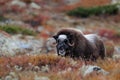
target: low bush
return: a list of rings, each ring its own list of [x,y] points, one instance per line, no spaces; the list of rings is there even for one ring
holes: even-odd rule
[[[95,65],[99,66],[106,71],[110,73],[107,75],[103,75],[98,72],[97,74],[93,73],[93,74],[88,75],[85,77],[81,75],[80,68],[84,65],[84,61],[77,59],[79,60],[74,60],[70,58],[66,58],[58,56],[57,56],[54,54],[40,54],[38,55],[18,55],[10,57],[0,56],[0,79],[3,80],[16,80],[16,78],[20,80],[54,80],[120,80],[120,59],[117,59],[115,60],[111,58],[107,58],[103,60],[98,60],[95,62],[91,63],[91,65]],[[47,71],[43,71],[43,70],[47,69]],[[50,79],[45,79],[48,78]],[[47,65],[49,66],[46,66]],[[41,78],[42,77],[44,78]]]
[[[10,34],[17,34],[30,35],[37,35],[35,34],[37,33],[32,30],[25,28],[19,27],[21,26],[11,25],[6,25],[4,26],[0,26],[0,30],[2,30]]]
[[[107,14],[108,15],[117,14],[119,9],[118,8],[117,6],[120,4],[112,4],[114,5],[110,5],[100,6],[87,8],[79,7],[75,9],[68,12],[66,13],[71,16],[84,17],[88,17],[94,15],[98,16],[101,15]]]

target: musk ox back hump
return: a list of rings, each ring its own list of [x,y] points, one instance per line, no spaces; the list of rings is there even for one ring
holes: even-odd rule
[[[103,60],[105,56],[105,49],[103,41],[102,41],[98,35],[94,34],[87,34],[89,35],[85,35],[85,38],[91,43],[91,47],[92,45],[94,49],[95,47],[96,53],[95,51],[95,55],[98,54],[98,58],[100,56]],[[94,54],[94,53],[93,52],[93,54]]]

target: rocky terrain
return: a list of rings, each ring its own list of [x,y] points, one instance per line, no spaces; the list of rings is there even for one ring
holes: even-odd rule
[[[120,78],[119,73],[120,75],[119,67],[120,69],[120,11],[118,14],[114,15],[109,15],[91,16],[87,18],[69,16],[65,13],[68,11],[78,7],[80,5],[85,7],[89,7],[91,6],[111,4],[110,0],[101,0],[101,2],[99,2],[95,0],[92,1],[95,3],[91,3],[91,1],[87,0],[82,0],[84,1],[78,0],[0,0],[0,80],[102,80],[106,79],[111,80],[119,80]],[[106,54],[107,56],[105,60],[99,60],[96,62],[88,62],[88,66],[84,64],[84,61],[80,60],[74,60],[70,58],[66,58],[62,57],[56,55],[56,50],[54,45],[53,45],[55,41],[52,37],[57,31],[61,29],[62,28],[74,28],[79,29],[85,33],[83,34],[93,33],[97,34],[101,37],[105,44],[106,50]]]

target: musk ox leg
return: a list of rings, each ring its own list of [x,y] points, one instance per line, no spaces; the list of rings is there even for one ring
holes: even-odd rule
[[[91,59],[92,61],[96,61],[98,57],[97,57],[93,55]]]
[[[100,41],[100,43],[99,47],[100,45],[99,54],[102,60],[103,58],[104,60],[105,54],[105,47],[102,41]]]

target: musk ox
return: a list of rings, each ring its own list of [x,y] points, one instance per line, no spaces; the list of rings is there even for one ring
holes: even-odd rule
[[[71,29],[67,28],[66,29],[62,29],[55,35],[53,37],[56,41],[57,54],[63,56],[68,56],[74,58],[80,58],[85,60],[89,60],[89,59],[94,61],[95,60],[100,57],[103,59],[104,59],[105,55],[105,48],[103,43],[101,39],[95,34],[91,34],[85,35],[79,30],[70,28]]]

